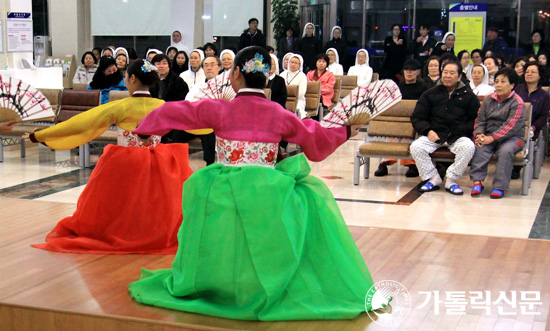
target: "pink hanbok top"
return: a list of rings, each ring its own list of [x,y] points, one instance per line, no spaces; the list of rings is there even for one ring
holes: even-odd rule
[[[347,140],[349,135],[347,127],[343,127],[328,129],[321,127],[317,121],[311,120],[301,120],[294,114],[283,108],[277,103],[267,100],[261,89],[241,89],[236,97],[230,101],[222,99],[204,99],[193,103],[186,101],[167,102],[147,115],[133,132],[140,135],[164,135],[173,129],[184,130],[207,128],[212,128],[217,137],[231,141],[267,143],[278,143],[282,140],[298,144],[306,156],[312,161],[322,161]]]

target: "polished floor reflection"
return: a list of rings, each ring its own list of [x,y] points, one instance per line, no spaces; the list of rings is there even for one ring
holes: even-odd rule
[[[421,194],[416,191],[420,178],[405,178],[406,168],[397,164],[389,167],[389,175],[384,177],[374,177],[372,172],[369,179],[362,178],[359,185],[352,185],[353,154],[363,137],[359,137],[349,141],[323,162],[310,162],[313,175],[322,179],[332,191],[348,225],[368,227],[401,229],[501,237],[550,239],[550,192],[548,186],[550,178],[550,164],[545,164],[539,179],[534,179],[528,196],[520,196],[521,180],[513,180],[505,198],[501,200],[490,200],[487,194],[479,198],[472,198],[468,193],[472,185],[466,175],[459,182],[466,194],[462,196],[454,196],[442,190]],[[33,145],[27,149],[27,158],[20,158],[19,150],[13,147],[5,151],[5,161],[0,164],[0,197],[5,197],[75,204],[93,169],[79,169],[77,151],[53,151],[43,145]],[[191,149],[190,164],[194,171],[205,166],[201,152]],[[92,150],[92,163],[97,162],[102,146],[95,146]],[[490,187],[494,165],[490,169],[486,185]],[[374,158],[371,162],[371,172],[376,170],[378,161]]]

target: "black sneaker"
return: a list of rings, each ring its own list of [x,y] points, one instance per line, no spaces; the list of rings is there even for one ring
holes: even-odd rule
[[[414,177],[418,177],[419,175],[418,169],[417,169],[416,165],[411,165],[407,167],[409,168],[405,175],[405,176],[410,178]]]
[[[512,179],[518,179],[520,178],[521,168],[523,167],[515,166],[514,166],[512,171],[511,178]]]
[[[388,169],[386,165],[382,163],[381,163],[378,168],[374,173],[375,176],[380,177],[388,175]]]

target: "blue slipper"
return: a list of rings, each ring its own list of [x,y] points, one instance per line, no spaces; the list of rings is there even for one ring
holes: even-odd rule
[[[482,184],[477,184],[475,185],[474,185],[471,192],[471,196],[474,197],[479,197],[483,191],[484,187]]]
[[[435,186],[433,183],[429,182],[428,182],[421,187],[419,189],[420,192],[429,192],[433,191],[441,189],[440,188],[439,186]]]
[[[457,184],[453,184],[448,188],[446,188],[446,191],[449,192],[454,195],[463,195],[463,190]]]
[[[490,197],[492,199],[500,199],[504,197],[504,192],[501,190],[497,189],[493,189],[493,190]]]

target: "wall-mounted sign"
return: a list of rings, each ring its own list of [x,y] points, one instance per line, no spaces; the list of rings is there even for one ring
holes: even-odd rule
[[[30,19],[31,17],[31,13],[17,12],[8,12],[7,17],[9,19]]]
[[[6,21],[7,50],[9,52],[33,52],[33,24],[32,20],[18,20],[10,19]]]

